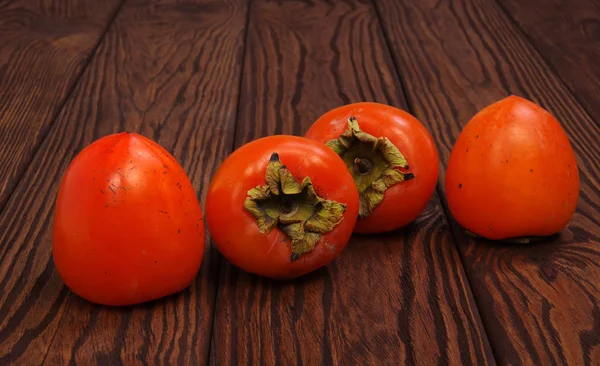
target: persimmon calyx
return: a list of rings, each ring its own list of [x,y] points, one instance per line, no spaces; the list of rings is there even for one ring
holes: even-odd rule
[[[313,250],[323,235],[333,230],[343,219],[343,215],[346,210],[346,205],[332,200],[325,200],[317,195],[312,184],[310,177],[305,177],[300,184],[280,161],[278,154],[273,153],[266,169],[265,178],[266,184],[249,190],[243,206],[255,219],[261,233],[265,234],[271,231],[276,227],[283,231],[291,241],[292,245],[291,261],[295,261],[303,255]]]
[[[398,168],[409,169],[408,162],[396,146],[386,137],[375,137],[361,130],[356,117],[350,117],[348,121],[348,128],[336,139],[329,140],[326,144],[344,160],[353,177],[360,195],[359,219],[363,219],[369,216],[373,211],[383,200],[385,191],[391,186],[404,181],[415,178],[414,174],[401,172]]]

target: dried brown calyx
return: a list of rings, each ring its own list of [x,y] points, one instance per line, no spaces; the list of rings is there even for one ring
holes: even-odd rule
[[[398,168],[409,169],[408,162],[396,146],[386,137],[377,138],[361,130],[356,118],[350,117],[348,121],[348,127],[339,138],[328,141],[326,145],[342,157],[353,177],[360,195],[359,219],[363,219],[370,215],[375,208],[383,201],[385,189],[403,181],[415,178],[414,174],[401,172]]]
[[[303,255],[313,250],[323,234],[330,232],[343,220],[343,215],[346,209],[346,205],[335,201],[322,199],[316,193],[312,184],[310,177],[305,177],[301,183],[296,180],[285,166],[280,162],[278,154],[274,153],[268,163],[265,176],[266,184],[249,190],[243,207],[255,218],[261,233],[267,234],[276,227],[283,231],[290,238],[292,245],[291,261],[298,259]]]

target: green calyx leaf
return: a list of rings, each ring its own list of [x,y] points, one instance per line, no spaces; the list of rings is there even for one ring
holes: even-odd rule
[[[255,218],[261,233],[265,234],[277,227],[284,232],[291,241],[292,245],[291,261],[297,260],[303,255],[313,250],[319,241],[322,235],[332,231],[343,219],[343,215],[346,209],[346,205],[335,201],[322,199],[316,193],[312,184],[310,177],[305,177],[301,183],[294,178],[285,165],[281,164],[278,154],[274,153],[268,163],[265,175],[265,185],[255,187],[249,190],[244,205],[245,210]]]
[[[356,185],[360,195],[359,219],[363,219],[371,214],[372,212],[383,200],[386,189],[400,182],[414,178],[414,174],[401,172],[397,168],[409,169],[408,162],[396,146],[386,137],[377,138],[361,130],[356,118],[350,117],[348,121],[348,127],[341,136],[326,143],[332,150],[342,157],[353,176]]]

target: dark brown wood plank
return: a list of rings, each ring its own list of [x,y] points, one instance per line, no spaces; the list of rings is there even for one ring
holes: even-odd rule
[[[530,246],[501,245],[467,239],[457,226],[453,225],[464,265],[497,360],[502,364],[568,364],[579,365],[595,363],[600,359],[600,250],[599,224],[600,150],[597,143],[600,133],[598,126],[579,104],[555,74],[551,72],[539,55],[496,3],[486,0],[442,2],[424,1],[376,1],[397,66],[402,72],[412,111],[433,130],[441,153],[444,169],[452,146],[461,129],[478,110],[512,93],[523,96],[542,105],[559,119],[570,137],[578,158],[582,185],[579,205],[571,223],[558,239]]]
[[[505,9],[507,13],[519,26],[559,77],[563,80],[578,100],[596,121],[600,121],[600,69],[598,65],[600,61],[600,0],[551,0],[543,2],[510,0],[497,0]]]
[[[112,20],[120,4],[120,0],[95,1],[73,0],[47,1],[35,0],[13,0],[0,3],[0,211],[4,206],[24,172],[52,123],[88,62],[89,58]]]
[[[390,234],[354,237],[340,256],[328,266],[305,277],[290,281],[273,281],[244,272],[223,261],[215,314],[211,364],[323,364],[373,365],[385,363],[460,364],[494,364],[493,359],[437,195],[426,210],[414,224]],[[252,2],[237,133],[236,147],[255,138],[272,134],[303,134],[312,122],[324,112],[345,103],[367,100],[404,106],[405,101],[373,8],[370,4],[359,1],[292,1],[278,2],[257,0]]]
[[[130,364],[139,363],[194,364],[207,361],[217,276],[215,254],[211,246],[207,247],[201,272],[191,287],[179,294],[136,307],[112,308],[93,305],[69,293],[58,277],[51,259],[51,229],[53,204],[60,180],[68,164],[77,152],[97,138],[119,131],[136,131],[153,139],[172,152],[185,169],[200,198],[214,169],[232,148],[237,106],[247,8],[247,0],[150,1],[130,0],[125,4],[32,163],[0,218],[0,242],[5,244],[0,249],[0,363],[40,364],[45,358],[46,364]]]

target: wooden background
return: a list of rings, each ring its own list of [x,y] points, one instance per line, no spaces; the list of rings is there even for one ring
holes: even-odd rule
[[[416,0],[159,0],[5,0],[0,2],[0,364],[47,364],[286,364],[325,365],[433,364],[600,365],[600,127],[600,2],[596,0]],[[425,212],[413,223],[393,233],[355,237],[339,258],[326,267],[297,281],[272,281],[246,273],[230,265],[209,244],[200,274],[190,288],[174,296],[134,307],[112,308],[93,305],[75,296],[61,283],[51,260],[52,211],[59,183],[69,162],[80,150],[99,137],[124,130],[135,131],[153,139],[172,152],[188,173],[204,208],[205,189],[219,164],[232,150],[253,139],[272,134],[303,134],[316,117],[341,104],[371,100],[404,108],[421,120],[435,138],[442,162],[439,186]],[[577,153],[582,185],[577,211],[568,227],[553,241],[527,246],[499,245],[466,237],[446,210],[443,186],[445,163],[461,129],[478,110],[513,93],[541,104],[561,121]]]

